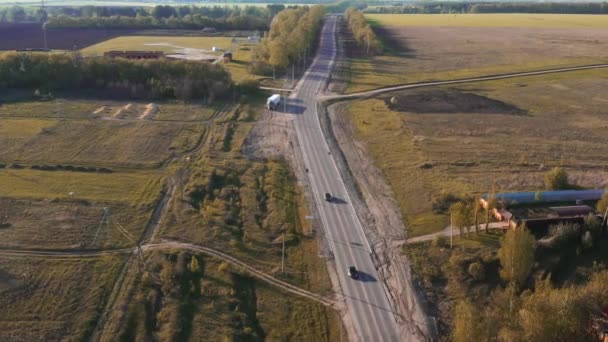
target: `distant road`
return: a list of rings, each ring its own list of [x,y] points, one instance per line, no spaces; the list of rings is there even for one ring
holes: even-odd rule
[[[587,65],[559,68],[538,70],[534,71],[500,74],[491,75],[468,78],[452,80],[436,81],[413,83],[398,85],[371,90],[342,95],[328,95],[319,97],[319,100],[323,101],[328,100],[342,100],[362,98],[399,90],[436,86],[454,84],[469,83],[505,79],[530,76],[577,71],[593,69],[608,68],[608,64],[593,64],[591,65]]]
[[[316,204],[336,266],[337,275],[348,312],[357,336],[351,336],[353,340],[368,342],[426,340],[410,322],[407,329],[402,329],[397,320],[404,321],[390,299],[385,285],[377,270],[372,257],[372,251],[351,201],[343,180],[330,152],[321,128],[317,111],[317,97],[323,89],[332,70],[336,55],[336,17],[328,17],[323,27],[317,56],[312,64],[288,100],[288,113],[292,115],[299,148],[302,154]],[[352,279],[347,275],[348,266],[355,266],[360,272],[360,279]],[[330,193],[333,197],[332,201],[325,201],[325,193]]]

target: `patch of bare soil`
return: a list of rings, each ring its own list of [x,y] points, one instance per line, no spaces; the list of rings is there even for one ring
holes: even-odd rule
[[[457,90],[432,89],[434,90],[428,90],[409,92],[403,92],[393,96],[386,96],[385,101],[387,107],[394,111],[403,112],[426,113],[469,113],[500,114],[521,115],[526,114],[526,111],[507,103],[476,94],[464,92]]]

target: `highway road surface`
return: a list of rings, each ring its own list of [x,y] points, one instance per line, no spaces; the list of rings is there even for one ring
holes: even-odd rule
[[[420,339],[413,336],[402,336],[396,320],[396,315],[372,261],[371,250],[355,211],[348,196],[344,183],[334,161],[322,132],[317,114],[316,97],[323,88],[336,57],[336,42],[335,37],[336,17],[328,17],[322,31],[320,44],[317,57],[288,100],[288,112],[294,116],[294,123],[298,141],[304,160],[321,220],[333,254],[343,295],[359,340],[364,341],[407,341]],[[351,279],[346,272],[351,265],[356,267],[361,273],[360,279]],[[324,198],[325,193],[330,193],[335,198],[328,203]]]

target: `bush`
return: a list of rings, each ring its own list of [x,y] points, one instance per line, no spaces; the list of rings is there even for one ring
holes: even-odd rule
[[[545,175],[545,188],[548,190],[559,190],[568,189],[569,187],[568,179],[568,175],[566,171],[559,167],[556,167],[549,171]]]
[[[589,249],[593,247],[593,238],[591,233],[589,232],[591,231],[586,231],[581,240],[581,244],[584,250],[585,250]]]
[[[485,267],[481,262],[477,261],[472,263],[471,263],[468,268],[468,274],[476,281],[483,281],[485,278]]]
[[[567,223],[558,223],[560,224],[553,225],[549,227],[549,230],[547,235],[538,241],[538,244],[545,247],[554,248],[559,248],[564,247],[567,243],[578,239],[582,232],[581,226],[579,224]]]
[[[460,198],[451,193],[443,191],[441,193],[433,198],[431,203],[433,212],[438,213],[445,213],[449,210],[450,206],[456,202],[460,201]]]

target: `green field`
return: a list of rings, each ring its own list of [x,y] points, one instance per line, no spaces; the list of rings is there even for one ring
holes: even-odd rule
[[[463,27],[524,27],[547,28],[608,28],[608,15],[552,14],[367,14],[366,16],[374,25],[407,26],[440,26]]]
[[[103,55],[104,52],[114,50],[132,50],[155,51],[162,51],[167,53],[182,52],[189,53],[183,49],[194,49],[209,50],[203,52],[211,54],[219,55],[221,52],[211,52],[212,47],[218,47],[224,49],[230,49],[232,37],[187,37],[165,36],[122,36],[105,41],[95,45],[90,46],[81,50],[81,53],[86,56]]]

